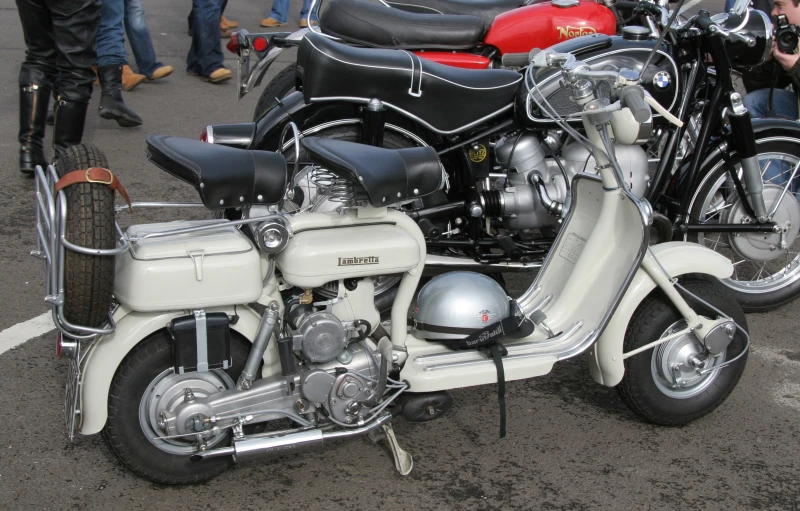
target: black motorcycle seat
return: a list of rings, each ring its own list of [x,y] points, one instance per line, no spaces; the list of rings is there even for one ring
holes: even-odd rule
[[[481,17],[490,24],[496,16],[504,12],[526,5],[525,0],[385,0],[386,3],[395,8],[411,12],[434,14],[467,14]],[[534,0],[528,4],[541,2],[546,0]]]
[[[435,192],[442,187],[443,172],[436,151],[430,147],[417,147],[394,150],[333,139],[315,137],[305,137],[301,142],[311,160],[340,177],[346,178],[355,185],[360,185],[365,190],[370,203],[376,207],[387,206],[410,199],[418,198]]]
[[[386,107],[401,112],[440,134],[453,134],[470,128],[511,108],[523,76],[516,71],[495,69],[483,70],[463,69],[439,64],[423,59],[408,51],[358,48],[341,44],[321,35],[308,33],[300,44],[296,68],[306,103],[333,101],[349,101],[366,103],[373,98],[381,100]]]
[[[332,0],[320,20],[320,28],[323,33],[340,38],[352,43],[368,47],[410,49],[439,49],[452,50],[473,48],[481,41],[486,29],[486,21],[474,16],[456,15],[418,14],[371,3],[364,0]]]
[[[249,205],[278,203],[283,197],[287,180],[287,171],[285,159],[279,154],[273,152],[239,149],[178,137],[163,135],[148,135],[147,140],[147,158],[157,166],[172,175],[194,186],[198,191],[205,206],[211,209],[227,208]]]

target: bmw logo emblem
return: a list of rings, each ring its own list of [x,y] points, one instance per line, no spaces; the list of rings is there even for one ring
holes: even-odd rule
[[[655,74],[653,79],[653,83],[656,88],[660,90],[664,90],[670,87],[671,82],[671,78],[668,72],[664,71],[660,71]]]

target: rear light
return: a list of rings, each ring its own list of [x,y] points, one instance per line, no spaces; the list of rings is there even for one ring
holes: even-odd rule
[[[77,351],[78,344],[76,340],[69,338],[65,339],[62,333],[60,331],[57,338],[56,355],[59,357],[65,356],[70,358],[74,357]]]
[[[239,46],[239,32],[237,31],[232,33],[230,39],[225,47],[231,52],[238,55],[240,47]]]
[[[252,44],[253,49],[257,52],[261,53],[266,51],[268,47],[268,42],[266,38],[260,36],[253,39]]]
[[[213,127],[210,125],[203,130],[201,134],[200,138],[201,142],[214,143],[214,136]]]

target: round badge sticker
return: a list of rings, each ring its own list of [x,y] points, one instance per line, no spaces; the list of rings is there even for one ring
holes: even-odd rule
[[[470,160],[477,163],[482,162],[486,158],[487,152],[486,147],[481,144],[476,144],[471,147],[468,152]]]

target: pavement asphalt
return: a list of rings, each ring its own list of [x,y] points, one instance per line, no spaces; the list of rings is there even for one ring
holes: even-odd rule
[[[716,412],[686,427],[665,429],[642,422],[625,407],[615,390],[595,385],[582,358],[559,364],[549,376],[507,384],[508,438],[497,440],[498,411],[494,386],[456,390],[454,408],[446,418],[420,426],[397,420],[395,430],[400,444],[415,457],[415,470],[407,477],[398,476],[387,450],[364,439],[334,443],[324,450],[239,466],[206,484],[188,487],[166,487],[143,481],[119,464],[98,436],[80,437],[70,444],[64,433],[62,406],[65,363],[54,355],[55,332],[42,335],[0,356],[0,509],[213,509],[396,510],[621,509],[800,509],[800,446],[797,439],[800,414],[800,347],[797,336],[800,301],[770,313],[747,316],[754,345],[746,370],[736,390]],[[145,135],[160,133],[196,138],[207,124],[250,120],[259,90],[237,103],[234,81],[215,86],[184,74],[184,61],[190,41],[185,24],[190,2],[144,0],[150,31],[160,60],[177,68],[173,75],[125,94],[125,101],[145,119],[142,128],[125,129],[96,115],[100,90],[94,90],[84,141],[101,147],[134,200],[196,200],[195,191],[146,162]],[[27,254],[34,245],[33,181],[17,172],[17,71],[25,51],[15,5],[9,0],[0,1],[0,331],[44,313],[42,265]],[[269,3],[232,0],[225,15],[253,33],[269,11]],[[176,213],[138,213],[125,223],[171,219]],[[269,72],[267,80],[294,59],[285,53]],[[289,30],[297,28],[299,3],[293,0]],[[695,5],[718,12],[723,2],[716,0]],[[226,51],[226,65],[234,70],[237,62]],[[516,279],[511,286],[526,285]]]

